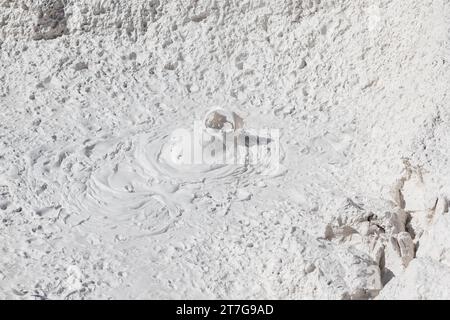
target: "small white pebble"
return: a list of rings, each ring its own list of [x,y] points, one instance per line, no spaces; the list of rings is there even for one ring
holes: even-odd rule
[[[258,181],[254,184],[256,187],[263,188],[267,187],[267,184],[263,181]]]
[[[247,201],[251,199],[252,195],[251,193],[244,189],[238,189],[236,193],[237,199],[240,201]]]
[[[196,85],[194,84],[190,86],[190,92],[193,93],[194,93],[199,91],[199,87]]]

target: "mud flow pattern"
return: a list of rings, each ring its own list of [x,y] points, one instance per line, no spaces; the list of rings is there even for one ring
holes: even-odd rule
[[[123,234],[139,237],[159,235],[166,232],[183,216],[183,212],[191,208],[194,191],[200,188],[205,191],[230,185],[238,181],[246,183],[260,176],[270,177],[278,163],[274,164],[269,153],[258,162],[250,165],[248,158],[258,147],[257,143],[253,145],[246,144],[244,161],[231,164],[213,160],[218,157],[210,153],[203,143],[203,156],[211,158],[199,163],[193,163],[183,158],[187,148],[185,139],[177,134],[176,128],[154,128],[146,132],[126,134],[120,137],[112,137],[86,143],[82,146],[67,147],[63,150],[40,153],[38,157],[32,160],[33,164],[32,168],[34,176],[38,175],[60,186],[63,191],[62,201],[66,210],[77,218],[79,228],[86,232],[98,233],[100,229],[103,237]],[[209,148],[211,143],[224,143],[216,137],[205,141]],[[255,140],[270,144],[268,139]],[[231,123],[234,129],[237,123]]]

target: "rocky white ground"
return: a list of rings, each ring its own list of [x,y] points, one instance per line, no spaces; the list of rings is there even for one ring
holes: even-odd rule
[[[146,299],[150,298],[393,299],[450,298],[450,162],[450,54],[450,3],[445,0],[216,0],[124,0],[0,0],[0,299]],[[227,166],[217,169],[171,166],[160,156],[173,129],[202,118],[214,106],[237,111],[249,126],[281,129],[282,165],[278,172],[255,166]]]

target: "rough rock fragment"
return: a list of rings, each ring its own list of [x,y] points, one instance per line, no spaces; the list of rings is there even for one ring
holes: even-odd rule
[[[417,257],[430,257],[450,267],[450,241],[449,243],[450,235],[450,215],[446,214],[446,215],[437,216],[436,219],[430,227],[426,230],[421,238],[420,237],[417,253]]]
[[[385,299],[389,300],[394,299],[441,299],[445,300],[450,299],[450,268],[430,258],[418,258],[411,261],[411,262],[405,272],[391,280],[383,289],[377,297],[377,299]]]
[[[65,13],[64,3],[60,0],[45,0],[37,9],[36,18],[37,20],[34,26],[34,31],[33,40],[49,40],[57,38],[61,36],[66,33],[67,27],[67,21]]]

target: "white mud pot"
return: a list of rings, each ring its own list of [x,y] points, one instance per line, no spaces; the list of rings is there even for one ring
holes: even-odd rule
[[[0,0],[0,299],[312,299],[449,298],[450,260],[450,111],[449,104],[450,62],[450,2],[446,0],[317,0],[211,1],[135,0],[131,1],[75,0]]]

